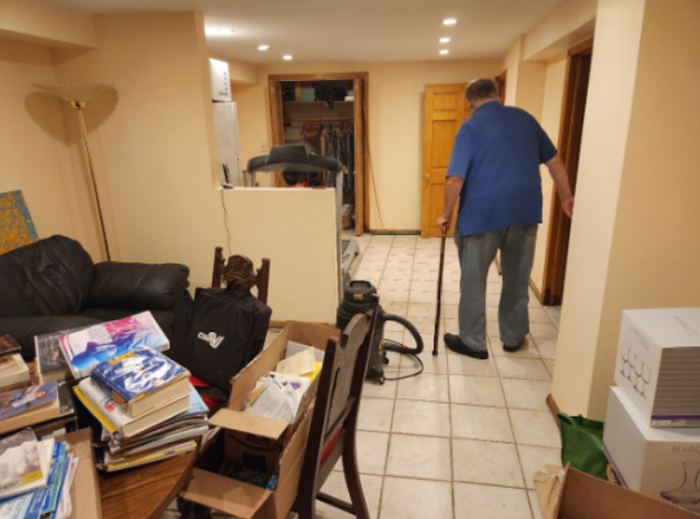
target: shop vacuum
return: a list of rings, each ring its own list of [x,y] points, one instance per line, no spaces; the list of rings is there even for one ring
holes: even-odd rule
[[[376,323],[372,339],[368,369],[367,378],[376,379],[381,385],[387,380],[398,380],[419,375],[424,369],[423,363],[418,356],[423,350],[424,346],[422,338],[417,329],[406,319],[400,316],[387,313],[378,305]],[[337,311],[337,318],[336,327],[342,330],[357,313],[365,313],[371,309],[373,298],[377,293],[377,289],[368,281],[355,280],[350,282],[344,289],[343,299]],[[416,360],[419,367],[417,372],[390,378],[384,376],[384,366],[390,362],[386,355],[387,350],[410,355]],[[387,322],[397,322],[407,329],[414,339],[416,344],[416,348],[409,348],[395,341],[384,339],[384,327]]]

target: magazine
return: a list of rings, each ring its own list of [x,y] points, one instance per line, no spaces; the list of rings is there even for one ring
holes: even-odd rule
[[[38,442],[34,432],[30,429],[26,429],[0,440],[0,494],[12,489],[16,489],[42,478],[42,472]]]
[[[81,379],[89,375],[93,368],[99,363],[132,350],[140,346],[148,346],[162,352],[169,348],[169,341],[149,311],[113,321],[99,324],[60,337],[61,348],[74,378]]]
[[[52,381],[42,384],[7,392],[0,394],[0,421],[6,420],[13,417],[31,410],[41,407],[57,400],[58,396],[58,391],[56,381]]]

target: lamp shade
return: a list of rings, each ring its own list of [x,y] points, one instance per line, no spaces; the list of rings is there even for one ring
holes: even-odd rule
[[[38,88],[46,92],[53,94],[66,101],[76,104],[83,104],[88,100],[114,87],[114,85],[102,83],[56,83],[52,84],[33,84]]]

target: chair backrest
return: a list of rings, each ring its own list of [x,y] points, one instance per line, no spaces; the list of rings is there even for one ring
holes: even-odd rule
[[[329,339],[326,349],[323,368],[321,372],[304,467],[305,478],[311,476],[316,479],[318,473],[327,474],[330,470],[321,469],[323,464],[337,461],[337,457],[324,458],[324,452],[334,448],[332,444],[338,440],[339,432],[344,428],[354,434],[361,395],[367,369],[376,315],[377,299],[369,313],[355,315],[343,331],[339,342],[336,338]],[[316,481],[314,486],[319,489],[323,481]]]
[[[216,247],[214,260],[212,280],[212,288],[221,288],[222,279],[228,285],[234,284],[239,285],[242,289],[249,290],[255,285],[258,290],[257,298],[264,303],[267,303],[269,289],[270,269],[270,260],[267,258],[263,258],[261,267],[256,271],[254,270],[253,263],[248,257],[241,255],[234,255],[229,257],[227,262],[224,259],[222,247]]]

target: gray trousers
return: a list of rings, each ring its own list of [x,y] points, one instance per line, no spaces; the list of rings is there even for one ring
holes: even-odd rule
[[[460,338],[463,343],[477,350],[486,350],[486,287],[488,271],[499,249],[501,252],[500,259],[503,276],[498,316],[500,336],[505,345],[514,346],[520,344],[529,332],[528,304],[529,298],[529,281],[533,263],[537,230],[537,224],[514,226],[478,235],[462,236],[456,229],[455,236],[461,269],[460,288],[460,299],[458,311]]]

